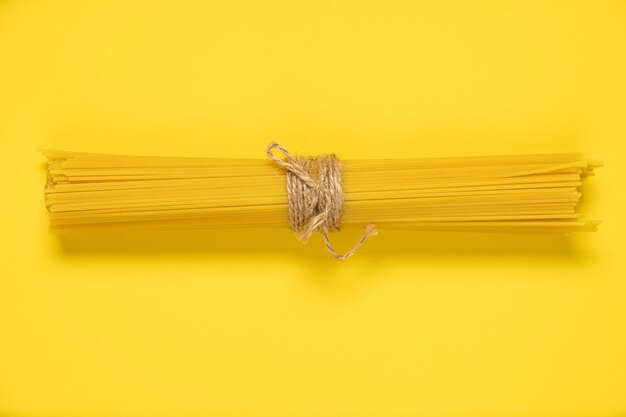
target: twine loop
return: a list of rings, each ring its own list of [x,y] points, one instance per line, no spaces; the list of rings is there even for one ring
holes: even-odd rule
[[[298,233],[299,239],[306,242],[315,231],[319,231],[322,235],[328,251],[338,260],[343,260],[355,254],[368,237],[377,233],[375,226],[371,224],[367,225],[364,232],[352,249],[343,254],[337,253],[329,241],[328,232],[339,230],[344,206],[344,196],[342,178],[343,167],[339,159],[333,154],[309,157],[292,156],[283,146],[273,141],[268,147],[266,153],[271,160],[286,170],[289,217],[289,227],[293,232]],[[276,148],[285,156],[284,160],[273,154]]]

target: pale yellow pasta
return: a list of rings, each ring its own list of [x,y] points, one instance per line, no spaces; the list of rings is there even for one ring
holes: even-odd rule
[[[412,230],[493,231],[520,233],[564,233],[596,230],[598,222],[581,220],[578,208],[582,180],[602,164],[577,154],[535,155],[383,160],[344,160],[343,184],[346,198],[341,226],[375,224],[379,229],[394,228]],[[289,227],[285,172],[270,160],[123,156],[52,151],[42,151],[48,159],[48,179],[45,189],[45,198],[53,228],[60,231],[122,227],[144,229],[242,227]]]

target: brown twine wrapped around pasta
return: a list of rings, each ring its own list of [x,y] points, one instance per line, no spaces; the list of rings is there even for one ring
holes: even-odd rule
[[[339,159],[333,154],[308,157],[292,156],[283,146],[273,141],[267,148],[267,156],[277,164],[286,170],[289,215],[289,225],[291,230],[296,233],[302,241],[306,242],[315,231],[319,231],[322,235],[328,251],[338,260],[344,260],[355,254],[368,237],[377,234],[375,224],[368,224],[364,232],[352,249],[343,254],[339,254],[333,247],[329,240],[328,232],[339,230],[343,211],[344,197],[342,178],[342,165]],[[277,157],[273,152],[276,148],[285,156],[284,160]]]

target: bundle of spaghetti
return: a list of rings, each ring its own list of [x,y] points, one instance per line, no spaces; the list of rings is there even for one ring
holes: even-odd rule
[[[576,231],[595,231],[599,222],[582,220],[579,216],[580,187],[584,178],[603,163],[572,154],[362,160],[342,160],[344,201],[341,226],[374,224],[380,229],[389,228],[419,230],[488,231],[565,234]],[[57,151],[42,151],[49,161],[45,198],[52,227],[60,232],[89,229],[134,228],[144,229],[189,228],[287,227],[289,219],[285,172],[268,159],[231,159],[174,157],[125,156]]]

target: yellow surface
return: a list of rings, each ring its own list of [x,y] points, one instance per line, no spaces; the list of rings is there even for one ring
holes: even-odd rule
[[[5,416],[464,416],[626,416],[625,186],[626,182],[626,3],[622,1],[505,2],[283,1],[136,2],[3,1],[0,5],[0,119],[2,208],[0,242],[0,415]],[[580,151],[607,163],[586,185],[585,217],[605,220],[598,233],[577,235],[570,240],[552,237],[385,232],[367,242],[357,257],[339,264],[325,252],[318,237],[302,247],[287,230],[109,236],[103,239],[59,239],[48,232],[43,196],[44,170],[37,148],[163,155],[262,157],[270,140],[279,140],[292,151],[309,154],[333,151],[346,158],[467,155]],[[346,249],[361,230],[348,230],[333,239]]]

